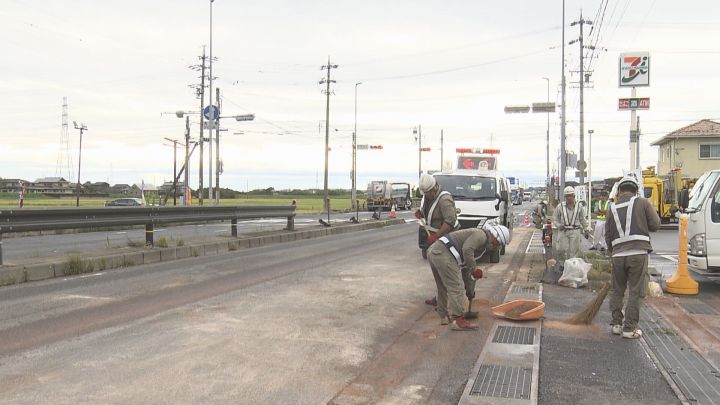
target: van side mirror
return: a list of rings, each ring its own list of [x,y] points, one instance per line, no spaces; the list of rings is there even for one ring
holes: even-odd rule
[[[689,200],[689,190],[686,188],[681,190],[680,195],[680,206],[683,210],[688,208]]]
[[[506,202],[510,201],[509,200],[508,193],[506,190],[502,190],[501,192],[500,190],[500,200]]]

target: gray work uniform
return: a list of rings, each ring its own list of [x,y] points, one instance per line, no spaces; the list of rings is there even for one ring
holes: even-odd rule
[[[481,253],[487,248],[488,238],[484,230],[477,228],[471,228],[452,232],[432,244],[428,251],[428,260],[434,275],[439,275],[436,279],[437,290],[438,312],[441,318],[447,317],[449,311],[451,316],[461,316],[464,312],[464,295],[465,291],[462,272],[463,268],[471,271],[475,269],[476,263],[476,255]],[[449,240],[451,245],[454,249],[448,247],[443,240]]]
[[[556,208],[553,219],[553,224],[556,229],[553,241],[554,241],[556,251],[560,262],[564,263],[565,260],[579,256],[582,237],[588,228],[586,213],[582,205],[576,203],[571,207],[567,206],[566,202],[562,202]]]
[[[423,205],[424,209],[423,213],[424,217],[429,219],[427,223],[428,230],[433,234],[437,233],[445,222],[454,229],[459,229],[459,224],[455,208],[454,200],[449,192],[443,191],[440,188],[437,195],[433,201],[423,201]],[[431,266],[432,273],[437,286],[442,284],[440,277],[436,270]],[[442,319],[447,315],[447,306],[440,306],[438,300],[438,311]]]
[[[660,218],[648,200],[628,193],[623,193],[618,198],[617,203],[612,204],[608,212],[605,228],[605,239],[612,258],[613,271],[612,276],[612,291],[609,304],[612,316],[611,325],[623,325],[623,332],[633,332],[637,327],[639,320],[641,301],[645,296],[646,287],[649,280],[647,269],[648,263],[648,253],[653,250],[648,233],[658,231],[660,224]],[[623,300],[626,288],[629,288],[628,300],[623,315]]]

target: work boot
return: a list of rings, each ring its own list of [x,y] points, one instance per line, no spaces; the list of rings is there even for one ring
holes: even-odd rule
[[[475,330],[479,329],[479,325],[468,321],[462,316],[453,316],[450,326],[452,330],[463,331],[468,330]]]
[[[425,302],[428,305],[437,306],[437,301],[436,297],[431,297],[433,298],[426,299]]]
[[[443,325],[448,325],[450,322],[450,317],[446,315],[447,316],[442,316],[441,319],[440,324]]]

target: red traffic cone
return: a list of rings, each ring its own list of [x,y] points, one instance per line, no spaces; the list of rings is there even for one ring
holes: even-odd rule
[[[394,203],[391,207],[391,209],[389,215],[390,218],[397,218],[396,214],[396,210],[395,205]]]
[[[529,225],[529,215],[528,211],[525,211],[524,218],[524,225]]]

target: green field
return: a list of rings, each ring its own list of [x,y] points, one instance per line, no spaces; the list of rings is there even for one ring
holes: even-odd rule
[[[314,213],[321,212],[323,208],[323,201],[322,196],[293,196],[283,195],[261,196],[253,195],[246,198],[221,199],[221,205],[290,205],[293,199],[297,202],[297,212],[302,213]],[[24,207],[41,208],[64,207],[74,207],[76,202],[75,197],[59,198],[32,195],[27,197],[24,202]],[[18,207],[17,195],[9,193],[0,193],[0,208],[5,209]],[[346,211],[350,210],[351,204],[349,197],[331,198],[331,209],[334,211]],[[81,197],[80,202],[80,206],[103,206],[106,200],[114,199],[114,197],[103,198],[89,197],[85,198]],[[197,205],[197,199],[193,199],[193,205]],[[170,199],[168,204],[172,205],[172,199]]]

